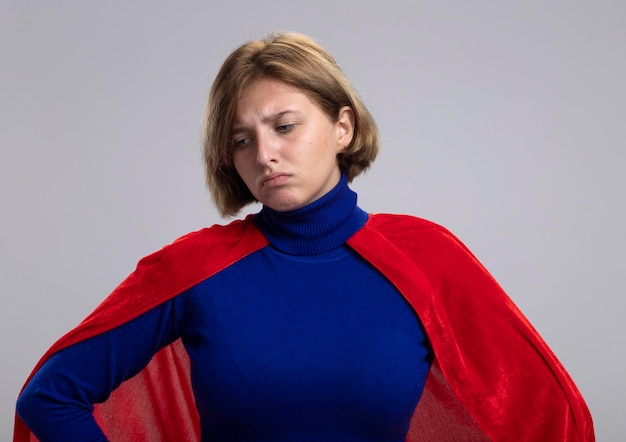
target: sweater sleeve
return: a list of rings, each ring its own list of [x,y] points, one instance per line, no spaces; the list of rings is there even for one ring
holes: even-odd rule
[[[174,341],[179,335],[178,326],[181,322],[182,308],[176,308],[179,296],[112,330],[73,345],[56,353],[39,369],[18,398],[17,413],[41,442],[52,441],[107,441],[93,416],[93,404],[103,402],[116,387],[139,372],[159,349]]]

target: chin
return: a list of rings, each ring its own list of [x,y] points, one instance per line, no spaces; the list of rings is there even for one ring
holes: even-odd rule
[[[285,212],[289,211],[296,210],[306,205],[306,203],[299,202],[295,201],[283,201],[277,202],[275,201],[265,205],[275,210],[281,212]]]
[[[303,207],[303,205],[299,205],[293,204],[295,205],[268,205],[268,207],[269,207],[276,211],[281,212],[286,212],[296,210],[302,207]]]
[[[265,201],[261,200],[264,205],[274,210],[281,212],[296,210],[308,204],[303,198],[299,198],[298,196],[291,193],[283,192],[283,195],[276,195],[272,198],[264,198]]]

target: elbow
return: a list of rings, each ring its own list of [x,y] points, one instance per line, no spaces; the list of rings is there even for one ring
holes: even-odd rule
[[[37,415],[41,415],[41,397],[35,386],[32,383],[27,385],[18,397],[16,404],[16,411],[21,420],[29,426],[29,422],[31,422],[35,419]]]

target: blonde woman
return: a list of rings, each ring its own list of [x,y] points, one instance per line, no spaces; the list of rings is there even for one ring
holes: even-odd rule
[[[404,215],[372,215],[361,209],[348,183],[373,163],[380,143],[373,118],[331,55],[308,37],[285,32],[242,45],[226,59],[213,84],[207,106],[204,137],[207,183],[216,206],[225,217],[235,215],[248,203],[259,200],[264,206],[257,215],[188,234],[139,262],[136,270],[80,325],[56,343],[38,364],[18,399],[15,441],[27,441],[33,433],[40,441],[188,441],[409,441],[510,440],[592,441],[595,437],[588,409],[568,374],[526,319],[468,249],[451,232],[431,222]]]

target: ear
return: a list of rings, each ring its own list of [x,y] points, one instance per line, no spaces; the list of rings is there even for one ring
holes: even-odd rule
[[[344,106],[339,111],[336,124],[337,134],[337,153],[339,153],[349,146],[353,139],[355,123],[354,112],[350,106]]]

